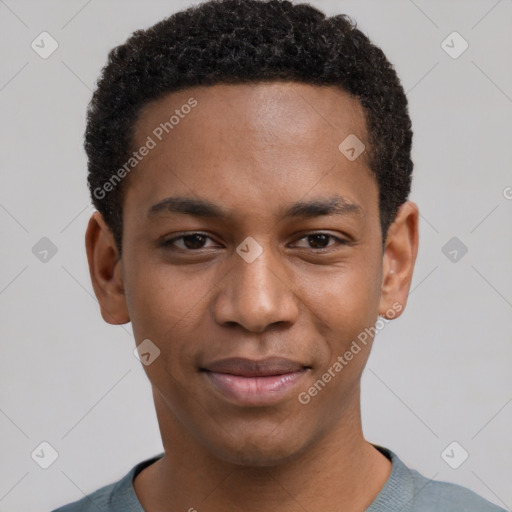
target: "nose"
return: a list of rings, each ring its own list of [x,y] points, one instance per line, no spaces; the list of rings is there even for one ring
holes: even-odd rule
[[[222,281],[221,291],[216,297],[214,308],[214,316],[219,325],[227,326],[236,324],[251,332],[261,333],[274,324],[293,324],[297,319],[299,310],[298,305],[298,299],[293,289],[291,280],[283,262],[279,260],[279,256],[274,257],[270,248],[264,247],[262,253],[252,262],[247,262],[237,253],[233,253],[233,266]]]

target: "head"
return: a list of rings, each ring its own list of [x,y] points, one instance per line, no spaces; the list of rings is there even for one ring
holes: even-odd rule
[[[358,429],[359,383],[372,343],[377,317],[399,317],[405,305],[416,256],[418,211],[408,199],[412,169],[410,154],[412,133],[405,95],[396,74],[382,52],[344,16],[328,18],[314,7],[282,1],[227,0],[208,2],[176,14],[146,30],[135,32],[126,43],[112,50],[89,107],[85,145],[89,161],[89,185],[96,212],[90,220],[86,240],[92,282],[105,320],[115,325],[131,321],[137,345],[144,341],[156,359],[144,367],[153,388],[161,429],[184,436],[218,456],[236,463],[267,465],[297,457],[330,431]],[[290,377],[277,393],[250,393],[227,375],[242,361],[267,361],[267,371],[289,365]],[[362,343],[361,332],[370,333]]]

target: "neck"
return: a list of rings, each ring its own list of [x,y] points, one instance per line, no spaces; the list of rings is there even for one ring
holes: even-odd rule
[[[178,421],[161,422],[165,406],[154,398],[164,446],[164,457],[146,468],[135,478],[134,485],[135,491],[144,509],[149,512],[163,512],[186,511],[213,512],[242,510],[246,512],[294,512],[305,509],[309,512],[334,511],[354,512],[366,509],[379,493],[391,471],[391,462],[363,438],[362,434],[359,403],[344,414],[342,422],[308,447],[306,452],[283,464],[265,467],[250,467],[222,460],[195,440]]]

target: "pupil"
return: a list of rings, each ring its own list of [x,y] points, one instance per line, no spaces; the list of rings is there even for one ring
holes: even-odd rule
[[[205,241],[205,235],[195,234],[197,235],[188,235],[183,238],[185,246],[189,249],[196,249],[201,248]],[[321,234],[309,235],[310,245],[314,248],[325,248],[329,238],[329,235]]]
[[[319,238],[321,240],[320,247],[317,246],[318,244],[314,242],[311,244],[313,247],[314,248],[325,248],[326,245],[321,243],[323,242],[327,242],[329,237],[329,235],[321,234],[317,234],[313,235],[310,235],[310,243],[312,239],[315,240],[316,238],[317,242]]]
[[[194,235],[189,235],[184,237],[183,239],[185,246],[189,249],[196,249],[201,248],[201,247],[204,243],[205,236],[203,235],[198,234]],[[199,243],[194,243],[194,241],[191,242],[193,243],[189,243],[191,239],[192,240],[194,240]]]

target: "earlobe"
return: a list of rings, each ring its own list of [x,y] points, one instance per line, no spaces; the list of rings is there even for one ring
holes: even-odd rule
[[[418,225],[419,213],[417,205],[410,200],[401,205],[394,222],[390,225],[384,248],[381,298],[379,308],[379,315],[389,319],[398,317],[405,307],[412,279],[418,248],[419,240]]]
[[[114,325],[124,324],[130,321],[125,297],[121,261],[112,233],[99,212],[95,212],[90,218],[86,233],[85,241],[90,275],[94,291],[100,306],[102,316],[105,321]]]

